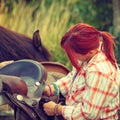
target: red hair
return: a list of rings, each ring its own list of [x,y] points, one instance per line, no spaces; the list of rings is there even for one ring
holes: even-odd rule
[[[115,65],[116,60],[115,59],[113,46],[115,45],[113,38],[113,36],[107,32],[100,32],[95,28],[94,27],[87,24],[77,24],[75,25],[66,32],[64,36],[63,36],[61,41],[61,45],[65,50],[67,54],[70,59],[72,64],[77,68],[79,69],[78,66],[78,62],[76,57],[74,57],[74,53],[86,54],[90,51],[98,48],[100,43],[100,36],[102,33],[103,43],[103,47],[105,54],[112,64]]]

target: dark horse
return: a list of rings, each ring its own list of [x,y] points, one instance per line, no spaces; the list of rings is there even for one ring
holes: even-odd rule
[[[31,59],[39,62],[44,66],[48,73],[47,76],[46,83],[48,83],[53,82],[69,73],[68,72],[70,71],[63,65],[56,62],[51,62],[51,56],[50,54],[43,45],[42,45],[40,36],[39,35],[39,30],[35,31],[33,35],[33,39],[30,38],[24,35],[17,33],[5,28],[0,26],[0,62],[6,61],[9,60],[15,60],[15,61],[23,59]],[[19,118],[21,120],[21,116],[24,117],[22,120],[24,119],[25,120],[32,115],[32,113],[28,111],[29,106],[23,107],[25,108],[23,111],[19,110],[19,108],[18,106],[13,106],[15,105],[15,102],[14,102],[9,105],[16,107],[14,108],[13,108],[16,112],[15,117],[17,117],[15,120]],[[14,89],[15,86],[17,89],[15,92],[18,90],[18,87],[13,83],[17,83],[17,79],[10,79],[14,82],[12,83],[9,78],[5,79],[8,84],[7,87],[6,86],[7,90],[9,88]],[[65,100],[63,96],[60,93],[60,96],[49,97],[52,98],[50,99],[56,102]],[[53,116],[52,119],[46,118],[47,116],[43,114],[41,114],[45,112],[42,112],[42,107],[40,107],[41,112],[39,112],[39,117],[44,120],[53,120],[54,118]],[[29,115],[25,113],[25,109],[30,113]],[[61,118],[60,119],[60,120],[62,119],[60,115],[59,117],[54,120]],[[9,70],[10,73],[13,70]],[[14,85],[10,87],[8,87],[10,85]],[[19,86],[20,86],[20,84],[16,84]],[[23,91],[23,87],[19,87],[22,88]],[[19,73],[23,73],[23,70],[22,72]],[[14,61],[13,65],[15,63]],[[33,73],[34,75],[36,74],[34,73]],[[11,98],[10,101],[12,100]],[[31,108],[30,111],[32,110]],[[36,113],[38,114],[37,111]],[[18,107],[18,111],[17,110]],[[10,118],[8,119],[10,120]],[[30,118],[29,120],[31,120]],[[32,70],[32,67],[31,68]]]
[[[39,30],[37,30],[34,32],[33,37],[32,39],[24,35],[13,31],[4,27],[0,26],[0,62],[1,62],[9,60],[13,60],[17,61],[15,60],[26,59],[30,59],[38,61],[49,61],[51,60],[51,56],[47,49],[42,45],[41,40],[39,33]]]

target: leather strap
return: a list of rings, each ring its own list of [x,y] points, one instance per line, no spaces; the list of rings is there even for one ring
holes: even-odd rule
[[[33,107],[29,105],[22,101],[18,101],[15,96],[16,96],[15,94],[13,98],[13,95],[12,95],[5,91],[4,93],[3,91],[4,94],[7,98],[10,105],[13,106],[14,104],[14,107],[18,107],[20,109],[25,113],[32,119],[30,120],[50,120],[48,118],[42,110],[41,108],[40,110],[39,103],[38,101],[37,104],[33,106]]]

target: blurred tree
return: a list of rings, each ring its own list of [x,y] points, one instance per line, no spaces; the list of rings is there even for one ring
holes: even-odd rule
[[[114,29],[114,33],[116,36],[119,32],[120,34],[120,0],[113,0],[113,21]]]
[[[116,54],[118,62],[119,64],[120,62],[120,51],[119,53],[120,49],[120,0],[113,0],[113,18],[114,32],[115,37],[116,36],[117,50]]]

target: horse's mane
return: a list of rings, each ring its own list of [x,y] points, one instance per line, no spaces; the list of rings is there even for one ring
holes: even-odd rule
[[[42,45],[40,36],[39,35],[39,30],[35,31],[33,35],[33,39],[32,39],[29,37],[19,33],[13,31],[4,27],[0,26],[0,62],[8,60],[14,60],[27,59],[31,59],[39,61],[47,61],[51,60],[51,56],[47,49]]]

